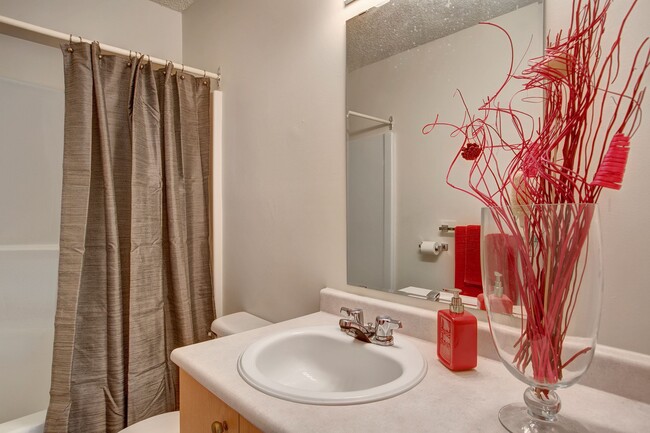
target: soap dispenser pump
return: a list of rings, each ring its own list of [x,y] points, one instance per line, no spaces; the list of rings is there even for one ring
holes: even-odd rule
[[[458,289],[442,289],[453,294],[449,310],[439,310],[437,316],[437,355],[442,364],[453,371],[461,371],[475,368],[477,364],[477,320],[475,316],[465,311],[463,303],[459,295],[461,291]]]
[[[489,296],[490,310],[495,313],[505,314],[512,315],[513,307],[513,303],[511,299],[503,293],[504,289],[503,290],[502,275],[498,272],[494,272],[495,278],[494,293]]]

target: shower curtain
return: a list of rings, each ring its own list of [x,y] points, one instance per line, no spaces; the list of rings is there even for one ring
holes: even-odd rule
[[[172,66],[155,71],[145,57],[139,59],[102,55],[98,44],[72,43],[63,46],[65,81],[65,139],[58,293],[51,391],[45,432],[113,433],[149,416],[177,409],[178,372],[168,356],[174,348],[204,340],[214,315],[210,270],[208,229],[209,81],[174,72]]]

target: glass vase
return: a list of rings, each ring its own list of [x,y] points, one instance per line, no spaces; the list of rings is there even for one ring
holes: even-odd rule
[[[483,208],[482,213],[481,240],[481,255],[484,298],[492,337],[500,358],[508,370],[517,378],[529,386],[524,393],[524,404],[509,404],[499,411],[499,420],[509,432],[580,432],[588,430],[568,416],[558,414],[561,404],[556,390],[567,387],[577,382],[589,367],[594,354],[601,310],[603,283],[600,226],[596,204],[550,204]]]

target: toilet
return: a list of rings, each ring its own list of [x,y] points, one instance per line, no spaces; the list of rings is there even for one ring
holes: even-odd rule
[[[246,312],[239,312],[231,314],[222,316],[214,320],[211,325],[211,329],[212,335],[218,338],[227,336],[266,326],[272,323]],[[120,433],[180,433],[180,418],[178,410],[151,417],[145,420],[139,422],[120,431]]]
[[[174,411],[154,416],[136,423],[120,431],[120,433],[180,433],[180,420],[179,411]]]
[[[270,325],[272,323],[246,312],[238,312],[231,314],[222,316],[214,320],[211,325],[211,332],[217,337],[223,337]]]

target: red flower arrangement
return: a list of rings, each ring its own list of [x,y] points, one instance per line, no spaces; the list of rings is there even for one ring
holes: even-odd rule
[[[563,360],[560,355],[580,287],[580,257],[588,242],[587,236],[593,213],[585,210],[587,205],[596,203],[603,188],[620,189],[630,147],[630,139],[638,128],[641,120],[640,106],[645,93],[642,80],[650,64],[650,51],[647,37],[638,48],[628,71],[621,70],[619,54],[623,29],[637,2],[632,3],[611,46],[604,47],[605,24],[612,0],[573,0],[571,25],[567,32],[548,39],[544,56],[531,60],[528,68],[518,75],[513,72],[513,54],[509,72],[502,86],[472,114],[464,101],[465,117],[460,126],[442,122],[437,118],[421,130],[426,135],[439,126],[452,127],[452,136],[461,136],[463,142],[447,173],[447,183],[452,187],[476,197],[489,208],[501,231],[514,237],[514,247],[519,258],[527,262],[522,266],[516,286],[523,311],[527,318],[517,342],[518,351],[513,362],[521,372],[532,364],[534,378],[538,383],[553,384],[562,380],[562,369],[591,348],[586,348]],[[537,92],[542,95],[543,117],[539,119],[512,107],[515,100],[532,100],[528,95]],[[450,172],[464,160],[470,162],[468,186],[457,186],[450,181]],[[511,82],[521,82],[521,89],[510,101],[500,101],[502,90]],[[551,215],[543,206],[550,204],[572,204],[571,216],[562,214],[567,208]],[[506,30],[492,23],[481,23],[501,30],[509,41],[512,53],[512,41]],[[506,129],[516,131],[517,141],[507,140]],[[503,153],[509,154],[509,160],[504,164]]]

